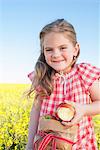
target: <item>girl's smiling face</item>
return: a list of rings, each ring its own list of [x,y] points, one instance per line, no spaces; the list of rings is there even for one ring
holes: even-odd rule
[[[44,53],[45,59],[48,65],[52,67],[52,68],[58,72],[69,72],[71,69],[70,63],[71,64],[73,60],[73,56],[77,56],[79,49],[79,45],[77,44],[74,46],[70,39],[66,37],[64,33],[59,33],[51,32],[47,34],[44,37],[43,45],[44,49]]]

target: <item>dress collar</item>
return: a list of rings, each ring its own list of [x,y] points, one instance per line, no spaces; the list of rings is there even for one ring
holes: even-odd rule
[[[64,86],[63,85],[64,95],[66,95],[66,89],[67,79],[70,78],[76,73],[77,69],[77,65],[74,65],[74,66],[70,72],[68,73],[59,72],[58,74],[58,72],[54,74],[52,78],[54,82],[55,85],[57,80],[58,80],[59,84],[63,84]]]
[[[66,78],[67,79],[74,75],[76,73],[77,69],[77,65],[76,63],[69,73],[58,72],[54,73],[53,78],[54,80],[61,79],[59,78],[65,79]]]

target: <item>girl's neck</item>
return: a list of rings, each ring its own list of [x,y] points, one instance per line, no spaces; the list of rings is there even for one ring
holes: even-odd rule
[[[72,68],[70,68],[68,69],[63,71],[59,71],[56,73],[63,74],[69,74],[67,73],[71,72]]]

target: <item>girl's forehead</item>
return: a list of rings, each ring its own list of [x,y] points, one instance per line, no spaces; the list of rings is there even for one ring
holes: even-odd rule
[[[68,39],[68,38],[67,34],[61,32],[61,33],[54,32],[50,32],[50,33],[45,34],[44,39],[44,41],[46,41],[54,39]]]
[[[62,33],[58,33],[52,32],[50,33],[49,33],[44,36],[43,43],[45,45],[50,44],[53,43],[51,44],[56,43],[67,43],[72,41],[70,39],[66,34]]]

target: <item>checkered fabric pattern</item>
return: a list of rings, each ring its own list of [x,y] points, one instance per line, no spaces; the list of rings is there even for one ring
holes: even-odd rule
[[[54,89],[52,94],[44,99],[42,103],[40,114],[40,116],[48,114],[55,116],[55,112],[58,105],[61,103],[69,101],[76,102],[83,104],[87,104],[91,103],[90,96],[88,90],[94,81],[100,77],[100,70],[97,68],[89,64],[83,63],[79,64],[76,64],[74,68],[72,69],[70,73],[66,74],[60,74],[56,73],[53,77],[53,79]],[[79,129],[77,134],[78,142],[74,145],[72,150],[97,150],[96,141],[95,139],[93,126],[92,119],[91,117],[83,117],[79,124]]]

